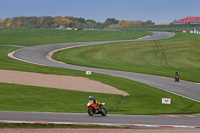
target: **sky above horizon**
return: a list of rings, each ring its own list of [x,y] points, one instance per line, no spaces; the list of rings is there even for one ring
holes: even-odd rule
[[[82,17],[86,19],[92,19],[99,22],[104,22],[108,18],[114,18],[120,20],[143,20],[141,21],[151,20],[157,24],[162,23],[170,23],[177,19],[181,19],[188,16],[200,16],[200,0],[190,0],[192,1],[184,0],[0,0],[0,18],[4,19],[8,17],[13,18],[11,17],[28,16],[63,16],[67,16]]]

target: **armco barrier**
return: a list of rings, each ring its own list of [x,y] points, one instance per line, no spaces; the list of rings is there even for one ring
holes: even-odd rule
[[[200,34],[200,31],[192,31],[188,32],[191,33]]]

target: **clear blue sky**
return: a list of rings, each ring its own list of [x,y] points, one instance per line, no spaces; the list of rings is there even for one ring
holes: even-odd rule
[[[179,19],[183,18],[187,16],[200,16],[200,0],[0,0],[0,18],[6,19],[6,17],[25,16],[67,16],[82,17],[86,19],[94,19],[95,21],[104,22],[108,18],[115,18],[119,20],[141,20],[145,21],[147,20],[151,20],[157,23],[170,23],[175,19]]]

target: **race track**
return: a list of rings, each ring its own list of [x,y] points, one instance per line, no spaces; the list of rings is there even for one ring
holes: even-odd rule
[[[77,46],[89,45],[94,44],[101,44],[114,42],[133,41],[154,40],[155,40],[172,37],[175,33],[165,32],[152,32],[155,33],[151,36],[149,36],[144,38],[132,40],[111,41],[93,42],[83,42],[71,43],[55,44],[43,45],[28,47],[23,48],[13,53],[13,56],[18,59],[32,63],[48,66],[58,67],[71,69],[78,70],[86,71],[86,70],[98,73],[106,74],[114,76],[121,77],[148,84],[179,95],[192,99],[196,101],[200,101],[200,85],[196,83],[181,80],[179,83],[175,82],[174,83],[174,79],[157,76],[155,76],[144,74],[140,74],[136,73],[119,71],[102,69],[78,66],[74,65],[66,64],[52,60],[51,59],[51,54],[53,54],[52,51],[55,51],[59,49],[67,48]],[[175,72],[172,72],[172,76],[173,74]]]
[[[161,116],[147,115],[114,115],[108,114],[105,118],[100,115],[95,115],[92,117],[85,113],[80,114],[78,113],[58,113],[32,112],[28,112],[0,111],[0,123],[2,120],[11,121],[15,121],[32,122],[43,123],[41,122],[60,124],[69,124],[90,125],[94,124],[119,126],[140,127],[155,127],[186,128],[200,128],[200,123],[199,118],[200,120],[200,115],[192,115],[194,116],[188,115],[180,115],[175,116],[165,115]]]
[[[115,42],[134,41],[155,40],[167,38],[174,36],[174,33],[166,32],[153,32],[154,34],[150,36],[143,38],[132,40],[109,41],[93,42],[86,42],[68,43],[56,44],[42,45],[29,47],[25,47],[13,53],[12,54],[13,58],[23,61],[48,66],[58,67],[84,71],[89,70],[96,73],[108,74],[109,75],[126,78],[132,80],[151,85],[159,88],[188,98],[196,101],[200,103],[200,85],[196,83],[181,80],[179,83],[175,83],[174,79],[144,74],[111,70],[100,69],[66,64],[52,60],[51,56],[55,50],[77,46],[96,44],[101,44]],[[106,123],[129,124],[136,124],[171,125],[200,126],[199,116],[187,117],[180,117],[158,116],[139,116],[113,115],[109,115],[106,117],[90,117],[85,114],[71,114],[45,113],[47,114],[41,113],[37,113],[17,112],[0,112],[0,120],[33,121],[63,122],[61,121],[69,122],[73,122],[96,123]],[[18,115],[14,114],[17,113]]]

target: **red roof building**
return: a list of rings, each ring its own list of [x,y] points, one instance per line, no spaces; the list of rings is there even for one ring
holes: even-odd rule
[[[177,21],[172,22],[171,24],[174,25],[189,24],[200,24],[200,17],[187,17],[182,19],[181,19]]]

